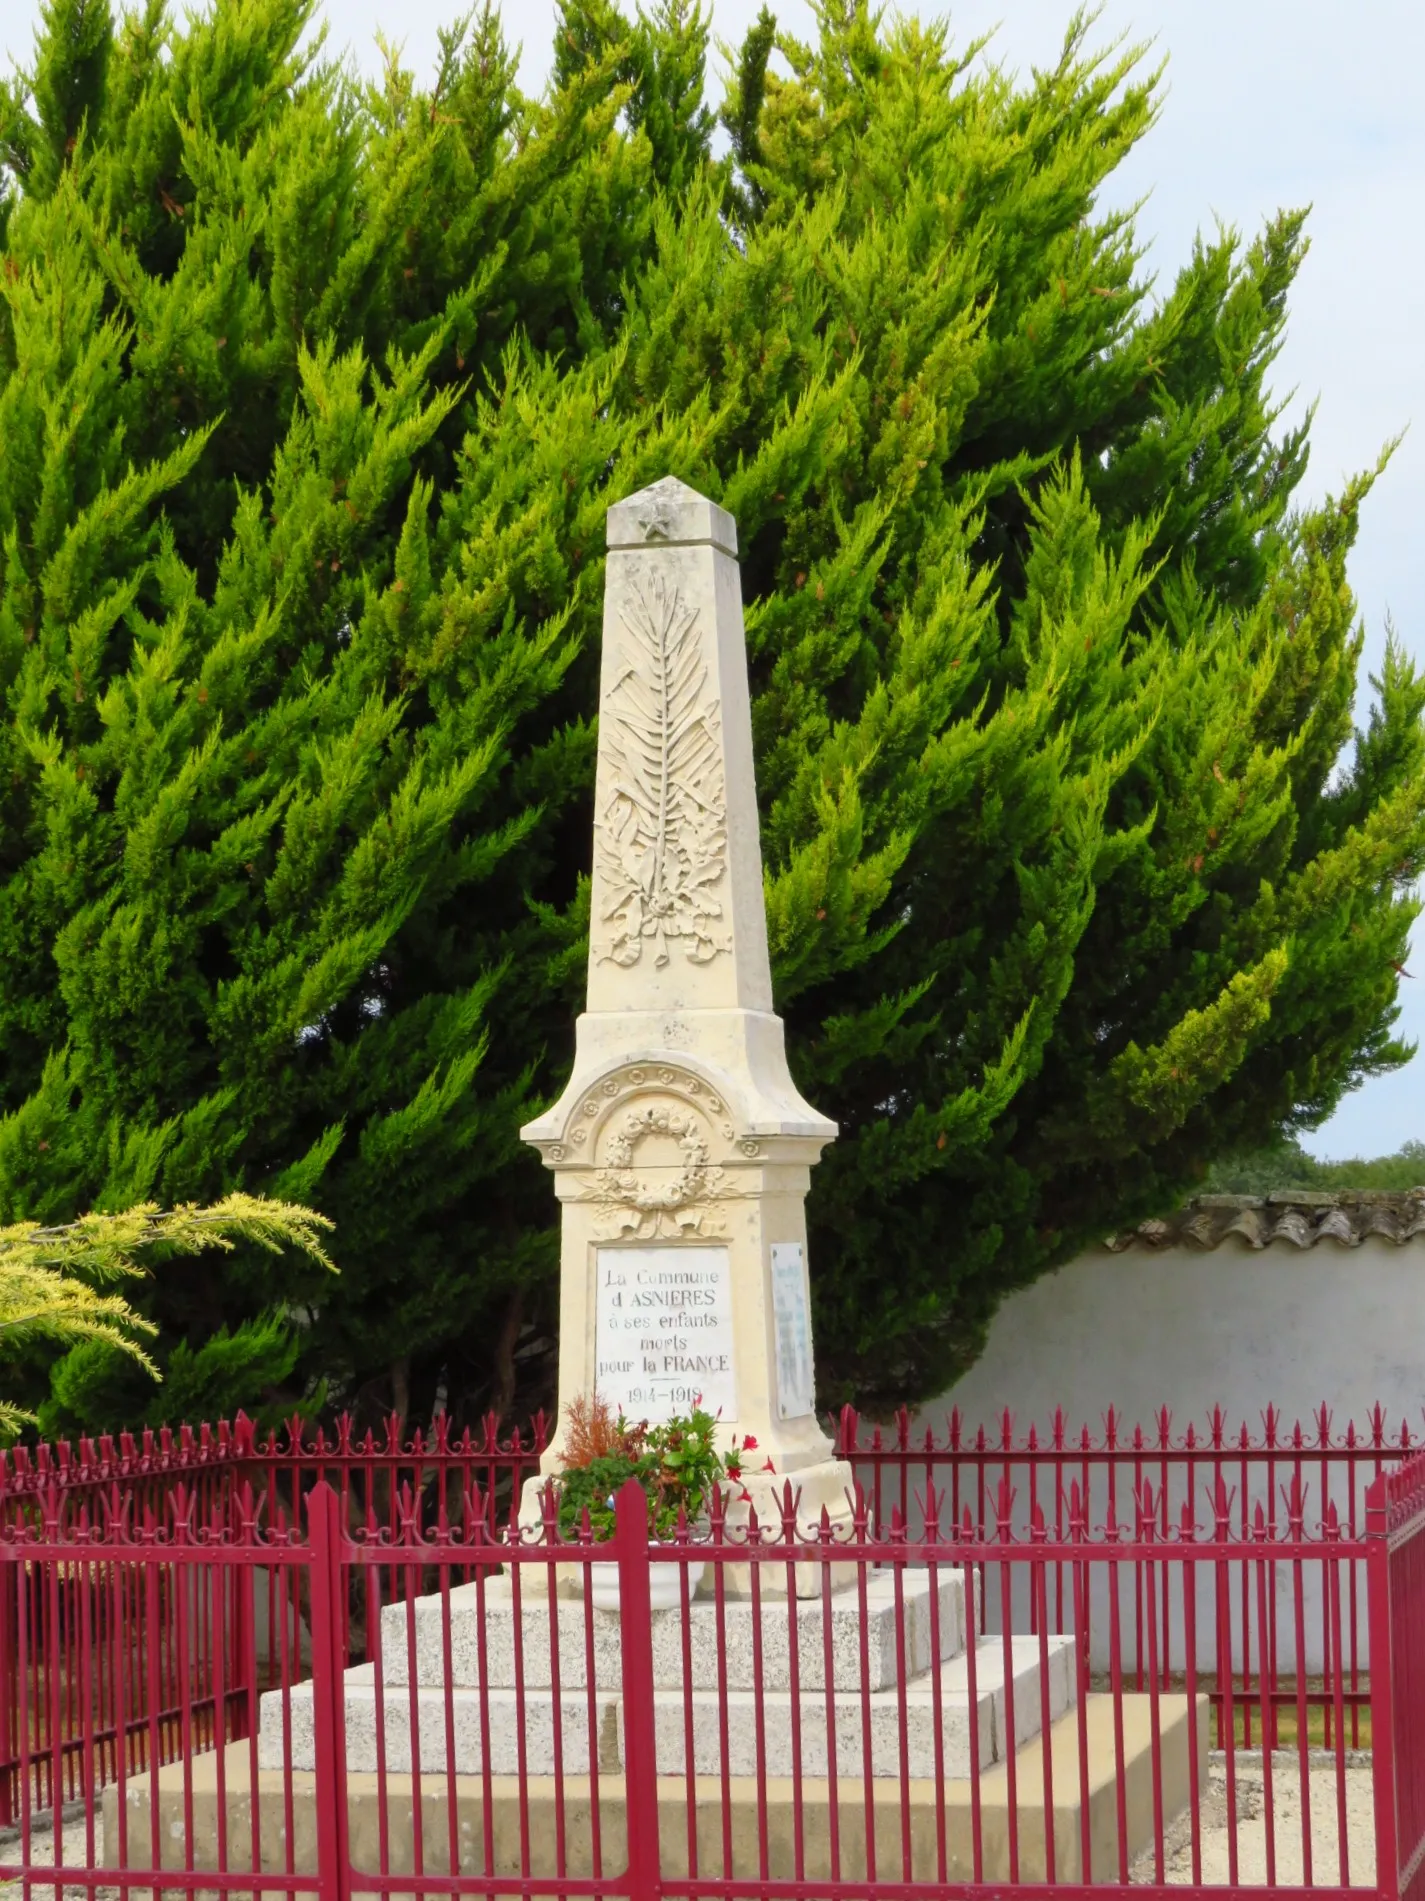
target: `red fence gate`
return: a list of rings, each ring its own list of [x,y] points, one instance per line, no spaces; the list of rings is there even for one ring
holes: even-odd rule
[[[1373,1709],[1376,1847],[1382,1892],[1413,1901],[1425,1893],[1425,1458],[1417,1457],[1373,1485],[1368,1512],[1371,1638],[1377,1699]]]

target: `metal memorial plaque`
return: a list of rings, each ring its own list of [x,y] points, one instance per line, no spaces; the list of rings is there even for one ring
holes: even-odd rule
[[[727,1424],[735,1421],[737,1406],[734,1353],[730,1254],[725,1246],[658,1246],[596,1249],[596,1387],[599,1394],[631,1419],[658,1423],[699,1404]]]
[[[798,1243],[774,1243],[771,1249],[773,1306],[778,1392],[778,1416],[784,1420],[813,1414],[815,1407],[815,1390],[803,1247]]]

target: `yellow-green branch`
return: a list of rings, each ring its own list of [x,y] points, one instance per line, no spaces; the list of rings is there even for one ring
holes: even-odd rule
[[[209,1207],[186,1204],[165,1212],[151,1202],[117,1214],[90,1213],[62,1226],[45,1227],[31,1221],[0,1228],[0,1334],[20,1339],[37,1336],[67,1348],[87,1339],[102,1338],[160,1377],[140,1340],[157,1330],[118,1293],[104,1291],[108,1283],[141,1276],[145,1270],[135,1256],[157,1246],[188,1255],[215,1248],[230,1251],[242,1241],[276,1253],[293,1246],[329,1270],[336,1271],[321,1238],[333,1228],[329,1219],[301,1206],[236,1193]],[[0,1398],[0,1435],[12,1433],[30,1416]]]

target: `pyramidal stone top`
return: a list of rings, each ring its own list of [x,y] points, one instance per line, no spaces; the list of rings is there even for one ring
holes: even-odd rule
[[[735,558],[738,552],[735,520],[727,511],[671,475],[609,508],[607,519],[607,544],[610,550],[655,545],[710,544]]]
[[[782,1024],[774,1013],[755,779],[749,685],[735,522],[725,509],[671,476],[609,507],[600,675],[586,1009],[576,1025],[576,1065],[562,1101],[529,1126],[526,1138],[561,1150],[556,1166],[574,1165],[576,1146],[563,1140],[571,1118],[623,1069],[676,1058],[694,1067],[752,1129],[825,1142],[835,1129],[800,1098],[789,1075]]]
[[[597,1012],[772,1008],[753,759],[749,694],[735,525],[724,509],[669,477],[610,508],[599,713],[588,1009]]]

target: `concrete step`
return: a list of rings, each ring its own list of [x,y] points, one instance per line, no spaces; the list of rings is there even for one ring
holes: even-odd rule
[[[973,1750],[982,1769],[1004,1757],[1008,1733],[1003,1638],[982,1638],[976,1649],[976,1694],[971,1706],[967,1660],[963,1654],[910,1681],[903,1694],[892,1686],[866,1696],[834,1694],[830,1716],[835,1739],[836,1773],[843,1778],[863,1774],[868,1746],[872,1777],[933,1777],[937,1774],[936,1706],[939,1702],[940,1773],[948,1780],[969,1777]],[[693,1768],[696,1775],[719,1775],[723,1766],[723,1720],[729,1774],[790,1777],[799,1751],[801,1774],[820,1778],[829,1774],[827,1697],[803,1692],[799,1700],[799,1726],[794,1736],[792,1696],[786,1692],[758,1697],[753,1691],[732,1691],[724,1698],[714,1689],[697,1688],[689,1699],[664,1690],[655,1693],[655,1749],[660,1774],[686,1773],[688,1719],[691,1707]],[[1040,1733],[1042,1716],[1039,1639],[1025,1636],[1011,1640],[1015,1748]],[[1049,1721],[1056,1721],[1075,1700],[1071,1638],[1048,1639]],[[620,1759],[622,1755],[622,1707],[618,1711]]]
[[[761,1879],[800,1881],[800,1893],[819,1894],[821,1883],[866,1881],[868,1838],[875,1843],[879,1876],[899,1878],[908,1851],[911,1879],[919,1884],[969,1883],[975,1876],[970,1782],[874,1782],[869,1806],[860,1776],[834,1783],[805,1777],[798,1810],[790,1779],[732,1778],[725,1799],[719,1779],[698,1779],[693,1786],[700,1871],[722,1876],[725,1841],[731,1845],[729,1873],[752,1893]],[[596,1793],[588,1782],[469,1777],[422,1779],[419,1795],[421,1857],[416,1854],[417,1793],[411,1778],[392,1775],[383,1790],[370,1776],[351,1776],[347,1785],[350,1854],[356,1870],[379,1869],[384,1845],[392,1873],[448,1873],[452,1822],[464,1876],[481,1871],[487,1829],[510,1895],[547,1893],[571,1876],[588,1884],[595,1870],[625,1865],[626,1804],[621,1778],[603,1776]],[[227,1885],[244,1868],[309,1874],[316,1894],[318,1826],[314,1775],[263,1768],[253,1787],[247,1741],[239,1741],[104,1789],[104,1865],[145,1871],[155,1855],[167,1869],[228,1870]],[[1183,1696],[1125,1695],[1116,1710],[1112,1697],[1089,1694],[1084,1715],[1089,1813],[1080,1812],[1081,1738],[1077,1715],[1067,1713],[1052,1726],[1054,1878],[1060,1885],[1117,1880],[1120,1825],[1129,1863],[1154,1839],[1155,1809],[1170,1823],[1189,1802],[1189,1756],[1197,1756],[1199,1787],[1207,1789],[1208,1698],[1190,1711]],[[1043,1745],[1033,1738],[1018,1750],[1016,1814],[1020,1882],[1046,1881]],[[978,1820],[984,1882],[1007,1883],[1010,1803],[1005,1762],[986,1771],[979,1786]],[[686,1880],[689,1868],[689,1804],[687,1783],[667,1777],[659,1788],[659,1833],[664,1877]],[[128,1854],[119,1860],[119,1801],[126,1809]]]
[[[522,1697],[512,1689],[456,1688],[449,1692],[449,1728],[457,1773],[480,1773],[485,1766],[484,1736],[488,1730],[490,1768],[494,1774],[519,1775],[522,1763],[527,1774],[550,1775],[555,1771],[555,1699],[551,1689],[527,1689]],[[617,1697],[596,1688],[591,1702],[588,1690],[562,1692],[559,1698],[559,1736],[564,1774],[588,1775],[592,1763],[609,1770],[618,1764]],[[290,1692],[290,1749],[284,1732],[281,1694],[270,1692],[261,1698],[258,1758],[261,1769],[314,1770],[315,1762],[312,1686],[307,1681]],[[375,1665],[365,1664],[345,1672],[345,1760],[350,1773],[375,1773],[378,1768]],[[409,1689],[384,1683],[381,1705],[385,1773],[411,1774],[415,1753]],[[447,1761],[447,1697],[443,1689],[416,1689],[419,1758],[422,1774],[444,1773]]]
[[[417,1688],[414,1738],[409,1688],[385,1684],[380,1702],[386,1773],[411,1773],[417,1743],[422,1774],[444,1774],[452,1758],[457,1775],[489,1769],[496,1775],[554,1774],[556,1725],[565,1775],[587,1774],[593,1760],[605,1774],[622,1768],[622,1698],[611,1690],[562,1689],[557,1701],[550,1689],[451,1689]],[[833,1694],[837,1774],[862,1774],[867,1739],[873,1777],[936,1774],[936,1705],[939,1701],[943,1773],[948,1780],[969,1775],[973,1748],[982,1767],[998,1759],[1006,1737],[1003,1640],[987,1637],[977,1648],[977,1692],[972,1708],[964,1655],[910,1681],[904,1693],[905,1741],[902,1758],[899,1690]],[[655,1691],[655,1743],[659,1773],[684,1773],[687,1723],[691,1715],[693,1766],[697,1774],[721,1773],[725,1714],[728,1774],[788,1776],[794,1765],[793,1704],[789,1691],[730,1691],[698,1686],[688,1696],[671,1689]],[[281,1696],[262,1698],[258,1764],[265,1769],[315,1767],[311,1685],[290,1692],[290,1751],[285,1744]],[[378,1768],[375,1666],[365,1665],[346,1673],[344,1754],[349,1771],[368,1774]],[[1012,1643],[1016,1746],[1039,1732],[1041,1716],[1039,1640],[1021,1637]],[[808,1689],[800,1697],[798,1737],[802,1774],[828,1774],[826,1696]],[[1050,1721],[1069,1708],[1073,1690],[1070,1639],[1048,1639]]]
[[[771,1692],[791,1688],[787,1598],[763,1597],[758,1620],[749,1599],[726,1599],[723,1605],[727,1689],[750,1691],[760,1678],[754,1668],[754,1637],[760,1620],[762,1655],[761,1683]],[[410,1625],[414,1624],[417,1686],[440,1687],[446,1681],[442,1597],[433,1595],[385,1606],[381,1620],[383,1681],[394,1686],[410,1681]],[[588,1618],[592,1627],[596,1687],[621,1689],[620,1622],[617,1611],[587,1610],[583,1599],[559,1598],[557,1606],[560,1689],[583,1689],[587,1682]],[[865,1587],[868,1681],[872,1690],[888,1689],[900,1677],[895,1575],[870,1570]],[[484,1678],[493,1689],[515,1687],[515,1615],[510,1581],[502,1576],[484,1584]],[[475,1583],[449,1592],[451,1674],[457,1687],[479,1688],[481,1676],[481,1620]],[[905,1674],[920,1675],[933,1663],[930,1574],[908,1569],[900,1573]],[[829,1622],[833,1682],[838,1689],[856,1690],[862,1681],[860,1588],[832,1593]],[[551,1600],[521,1600],[522,1682],[531,1689],[551,1687]],[[798,1672],[802,1689],[824,1689],[827,1621],[820,1597],[796,1602]],[[699,1688],[719,1685],[718,1606],[709,1595],[691,1601],[689,1623],[692,1683]],[[682,1691],[684,1655],[682,1611],[678,1608],[653,1613],[654,1672],[657,1688]],[[946,1568],[937,1573],[940,1657],[946,1660],[963,1652],[963,1576]]]

